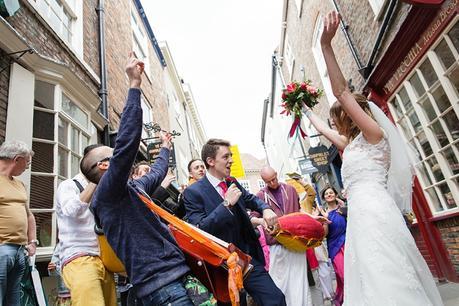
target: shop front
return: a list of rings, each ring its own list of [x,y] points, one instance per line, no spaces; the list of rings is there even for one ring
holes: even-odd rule
[[[427,6],[413,6],[406,19],[372,74],[367,84],[371,100],[375,101],[394,121],[405,140],[418,154],[413,208],[417,218],[411,228],[419,248],[426,259],[433,273],[440,279],[458,281],[459,267],[459,116],[459,0],[448,0],[436,5]]]

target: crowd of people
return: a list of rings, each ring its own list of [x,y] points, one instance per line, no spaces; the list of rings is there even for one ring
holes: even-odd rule
[[[62,276],[59,303],[80,306],[117,305],[115,274],[108,269],[101,258],[98,235],[94,228],[100,228],[125,270],[123,283],[134,297],[136,305],[215,305],[216,301],[209,292],[198,304],[190,295],[188,283],[191,272],[185,256],[166,223],[140,200],[140,193],[201,230],[235,246],[251,257],[252,270],[243,279],[244,292],[240,304],[252,303],[256,305],[291,306],[323,305],[326,299],[337,305],[356,306],[363,305],[443,305],[432,276],[405,224],[393,195],[386,185],[395,151],[390,133],[365,97],[351,94],[336,61],[331,44],[339,24],[339,15],[334,11],[325,18],[321,42],[323,53],[337,101],[330,110],[337,130],[332,129],[305,106],[304,112],[316,129],[343,151],[343,176],[348,206],[331,185],[319,192],[324,205],[317,204],[315,190],[296,173],[290,173],[286,183],[280,182],[276,170],[267,165],[259,173],[266,186],[255,195],[248,192],[231,175],[232,156],[229,141],[212,138],[203,146],[200,159],[192,159],[188,165],[190,182],[174,205],[167,204],[170,186],[175,178],[167,169],[172,139],[170,134],[161,133],[162,147],[154,164],[141,163],[134,166],[141,139],[142,126],[141,87],[144,64],[130,53],[126,67],[129,88],[114,149],[103,145],[91,145],[86,148],[80,164],[81,173],[61,183],[56,193],[56,210],[58,229],[58,241],[49,270]],[[26,188],[17,177],[29,167],[34,153],[22,142],[11,141],[1,144],[0,152],[0,305],[20,305],[19,283],[24,273],[27,256],[34,255],[37,245],[34,216],[29,210]],[[274,237],[279,217],[302,211],[323,224],[326,236],[323,245],[303,252],[295,252],[282,246]],[[397,157],[405,152],[397,151]]]

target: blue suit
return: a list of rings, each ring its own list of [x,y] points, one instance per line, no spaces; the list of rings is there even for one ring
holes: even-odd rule
[[[223,199],[209,181],[205,175],[202,179],[185,189],[183,196],[184,203],[186,211],[186,218],[188,222],[197,226],[203,230],[227,242],[234,243],[238,248],[252,256],[252,265],[255,267],[244,281],[244,286],[247,291],[254,299],[258,305],[269,305],[276,306],[285,305],[285,298],[281,291],[277,288],[269,275],[264,269],[264,255],[254,230],[247,213],[246,209],[257,211],[262,213],[264,209],[270,208],[267,204],[254,195],[247,192],[236,180],[235,184],[241,190],[242,194],[238,201],[232,208],[228,208],[223,205]]]

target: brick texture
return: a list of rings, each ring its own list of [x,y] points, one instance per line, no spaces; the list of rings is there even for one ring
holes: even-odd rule
[[[0,49],[0,70],[3,70],[0,74],[0,143],[2,143],[5,139],[6,126],[6,122],[8,102],[9,76],[10,68],[10,59],[8,55],[4,51]]]
[[[456,271],[457,275],[459,275],[459,216],[455,216],[457,217],[442,220],[436,223],[436,225],[439,229],[444,243],[449,255],[451,261]]]

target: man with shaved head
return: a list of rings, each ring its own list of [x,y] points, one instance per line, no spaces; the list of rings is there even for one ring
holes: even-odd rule
[[[184,277],[190,270],[185,261],[184,255],[178,246],[169,229],[154,212],[148,209],[138,196],[139,193],[146,195],[151,194],[160,184],[166,175],[171,145],[171,134],[161,135],[162,147],[158,157],[148,173],[135,180],[130,180],[131,169],[139,148],[142,130],[141,83],[144,64],[135,58],[131,51],[126,70],[130,85],[127,100],[123,110],[118,133],[114,150],[105,146],[94,149],[86,155],[82,162],[82,172],[92,182],[98,185],[92,199],[92,209],[103,230],[110,245],[124,265],[137,296],[145,306],[152,305],[166,305],[189,306],[193,305],[186,292],[184,285]]]
[[[265,230],[266,241],[269,246],[270,254],[270,262],[269,273],[277,286],[284,293],[287,305],[292,306],[305,306],[312,305],[311,295],[309,289],[307,261],[305,252],[291,252],[280,244]],[[261,169],[260,176],[267,185],[256,194],[259,198],[269,205],[272,210],[280,217],[287,214],[299,212],[300,210],[299,197],[294,187],[278,181],[277,173],[271,166],[266,166]],[[262,219],[252,218],[252,224],[262,223]]]

